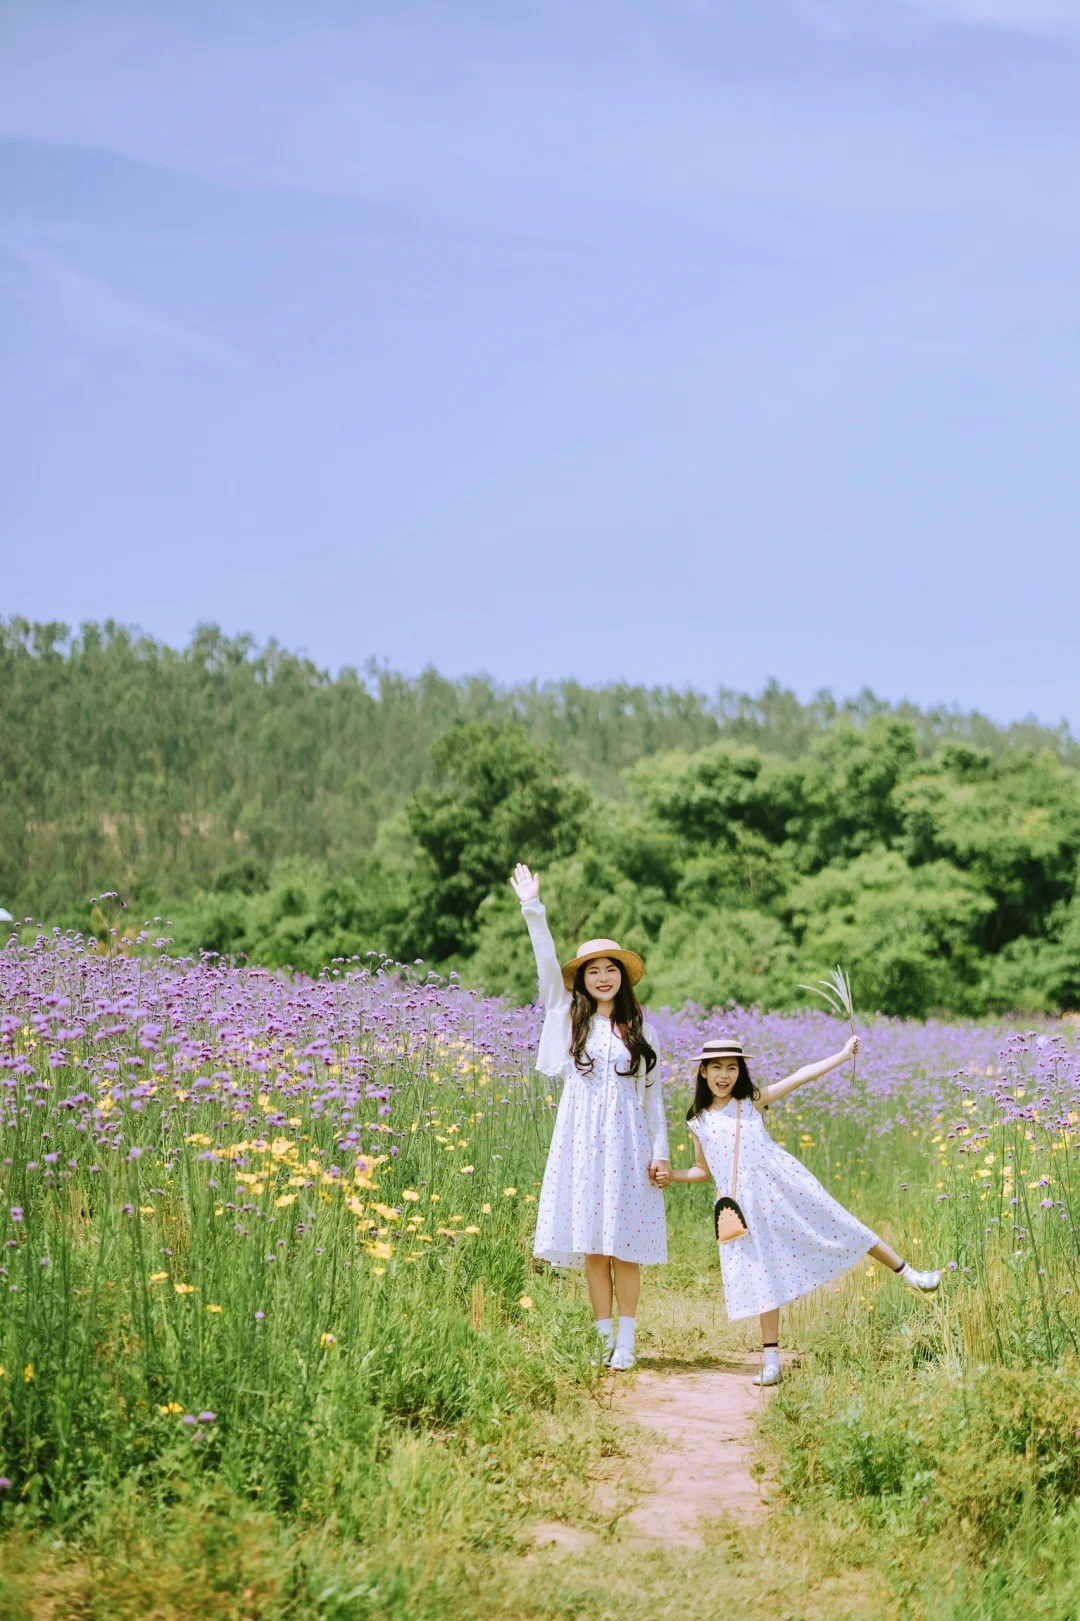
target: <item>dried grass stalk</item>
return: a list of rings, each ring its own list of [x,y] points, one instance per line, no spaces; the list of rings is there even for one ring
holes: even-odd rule
[[[815,986],[803,984],[797,986],[824,999],[838,1016],[847,1019],[853,1037],[855,1034],[854,1011],[850,978],[839,964],[833,972]],[[852,1057],[852,1084],[855,1085],[857,1078],[857,1060]]]

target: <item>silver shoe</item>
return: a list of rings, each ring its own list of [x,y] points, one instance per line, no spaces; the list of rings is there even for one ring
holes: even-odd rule
[[[636,1362],[636,1353],[628,1347],[616,1346],[610,1357],[608,1364],[613,1371],[628,1371],[634,1367]]]
[[[778,1385],[781,1381],[782,1375],[781,1365],[777,1364],[764,1366],[761,1371],[751,1379],[752,1384],[762,1387]]]
[[[909,1264],[905,1263],[900,1275],[902,1281],[911,1289],[926,1294],[935,1292],[939,1287],[942,1276],[942,1270],[928,1271],[918,1271]]]

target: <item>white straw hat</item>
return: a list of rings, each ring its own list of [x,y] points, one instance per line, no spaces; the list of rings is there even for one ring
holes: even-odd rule
[[[580,944],[576,957],[561,966],[565,989],[572,990],[577,969],[585,962],[600,957],[607,957],[619,961],[626,969],[631,985],[636,985],[644,975],[645,969],[642,959],[634,952],[621,948],[616,941],[608,939],[595,939]]]
[[[745,1052],[740,1037],[724,1036],[705,1041],[700,1052],[696,1055],[693,1061],[698,1064],[712,1060],[732,1058],[745,1060],[754,1056]]]

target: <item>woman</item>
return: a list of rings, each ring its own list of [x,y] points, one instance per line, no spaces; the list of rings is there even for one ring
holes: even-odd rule
[[[645,973],[641,958],[610,940],[587,941],[570,962],[560,966],[539,894],[539,876],[520,863],[510,881],[522,908],[534,948],[545,1015],[536,1068],[564,1083],[540,1195],[534,1253],[556,1266],[584,1268],[603,1360],[616,1370],[634,1366],[636,1313],[640,1289],[640,1265],[667,1262],[663,1189],[671,1178],[666,1119],[653,1030],[645,1024],[633,987]],[[613,1339],[612,1293],[619,1309],[618,1340]]]

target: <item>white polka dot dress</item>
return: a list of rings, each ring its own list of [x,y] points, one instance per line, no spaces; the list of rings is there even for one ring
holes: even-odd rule
[[[633,1075],[616,1073],[629,1068],[630,1053],[608,1019],[595,1017],[586,1048],[595,1066],[591,1076],[569,1071],[561,1099],[539,1199],[534,1254],[559,1267],[583,1267],[585,1254],[593,1253],[648,1265],[667,1261],[666,1224],[663,1193],[648,1181],[648,1164],[653,1157],[647,1122]]]
[[[582,1074],[570,1053],[570,995],[565,989],[543,906],[537,900],[522,905],[534,947],[545,1016],[536,1067],[564,1082],[538,1204],[534,1254],[558,1267],[581,1268],[588,1253],[649,1265],[667,1262],[664,1194],[649,1182],[648,1167],[652,1160],[670,1160],[660,1069],[630,1075],[630,1053],[609,1019],[594,1016],[586,1047],[593,1069]],[[647,1024],[644,1032],[655,1049],[656,1034]]]
[[[878,1242],[877,1236],[834,1199],[806,1167],[772,1140],[758,1111],[749,1100],[731,1101],[721,1108],[710,1108],[689,1122],[715,1182],[717,1196],[730,1195],[737,1109],[741,1108],[742,1123],[736,1197],[747,1222],[748,1234],[719,1247],[725,1304],[729,1320],[754,1316],[790,1302],[840,1275]]]

